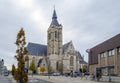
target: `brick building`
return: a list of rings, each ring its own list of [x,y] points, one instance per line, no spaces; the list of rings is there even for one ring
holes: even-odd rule
[[[96,46],[90,49],[89,54],[88,52],[89,56],[89,69],[91,74],[97,72],[95,71],[100,70],[103,75],[107,75],[109,74],[116,75],[120,75],[120,34],[117,35],[111,38]]]

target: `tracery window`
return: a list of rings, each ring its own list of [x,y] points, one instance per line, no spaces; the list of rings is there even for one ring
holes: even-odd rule
[[[55,31],[55,38],[57,38],[57,31]]]
[[[74,59],[72,55],[70,58],[70,66],[73,66],[74,62]]]

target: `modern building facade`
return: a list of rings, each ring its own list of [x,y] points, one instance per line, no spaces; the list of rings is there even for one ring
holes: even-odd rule
[[[89,50],[89,69],[91,74],[95,73],[97,70],[101,70],[99,71],[104,75],[109,75],[107,74],[116,75],[120,75],[120,34],[117,35],[109,39],[98,45],[94,47]]]
[[[3,75],[4,73],[4,60],[2,59],[0,59],[0,75]]]
[[[52,68],[52,71],[56,71],[60,67],[60,63],[62,68],[63,73],[72,71],[77,71],[79,70],[79,66],[80,62],[84,61],[85,62],[83,59],[82,57],[81,59],[81,54],[75,49],[73,44],[72,41],[69,42],[63,45],[63,36],[62,32],[63,26],[57,21],[57,17],[55,9],[53,12],[52,21],[47,31],[47,45],[38,44],[34,43],[28,43],[27,47],[29,54],[30,62],[29,60],[29,64],[33,58],[33,56],[36,62],[36,65],[39,67],[43,66],[47,69],[48,64],[50,64]]]
[[[8,72],[7,66],[4,66],[4,76],[8,76],[9,74],[9,70]]]

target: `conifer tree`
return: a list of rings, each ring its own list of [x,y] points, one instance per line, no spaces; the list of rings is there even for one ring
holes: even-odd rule
[[[25,46],[26,44],[25,33],[23,29],[24,28],[21,28],[17,35],[17,38],[15,43],[17,47],[15,58],[16,58],[18,62],[17,67],[16,76],[15,74],[16,77],[14,78],[18,78],[16,79],[18,83],[28,83],[28,75],[26,71],[25,70],[25,56],[26,56],[28,52]]]
[[[14,63],[12,66],[12,74],[14,77],[16,69],[15,68]]]

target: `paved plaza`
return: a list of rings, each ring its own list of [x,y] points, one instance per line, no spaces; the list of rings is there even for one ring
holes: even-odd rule
[[[9,77],[5,76],[1,76],[0,74],[0,83],[10,83]]]
[[[103,76],[102,79],[101,78],[99,82],[95,80],[93,82],[90,77],[91,76],[87,77],[87,80],[85,76],[84,78],[78,77],[72,77],[58,76],[50,76],[50,80],[48,76],[46,76],[34,75],[33,78],[30,74],[29,79],[37,80],[41,80],[45,81],[43,82],[42,83],[120,83],[120,77],[110,77],[112,78],[112,82],[107,82],[109,81],[109,77]],[[12,79],[12,81],[10,82],[14,83],[16,82]],[[35,83],[34,81],[29,83]],[[36,83],[38,83],[42,82],[37,82]],[[12,76],[9,77],[12,78]]]
[[[97,80],[91,81],[90,77],[87,77],[87,80],[84,76],[84,78],[78,77],[74,78],[76,77],[72,77],[58,76],[50,76],[50,80],[48,76],[38,76],[36,75],[32,78],[36,79],[40,79],[48,81],[54,83],[109,83],[108,80],[107,76],[106,78],[102,78],[99,82],[95,81]],[[117,82],[110,82],[113,83],[120,83],[119,77],[120,78],[119,76],[116,81]],[[116,79],[112,80],[115,81],[115,80]]]

